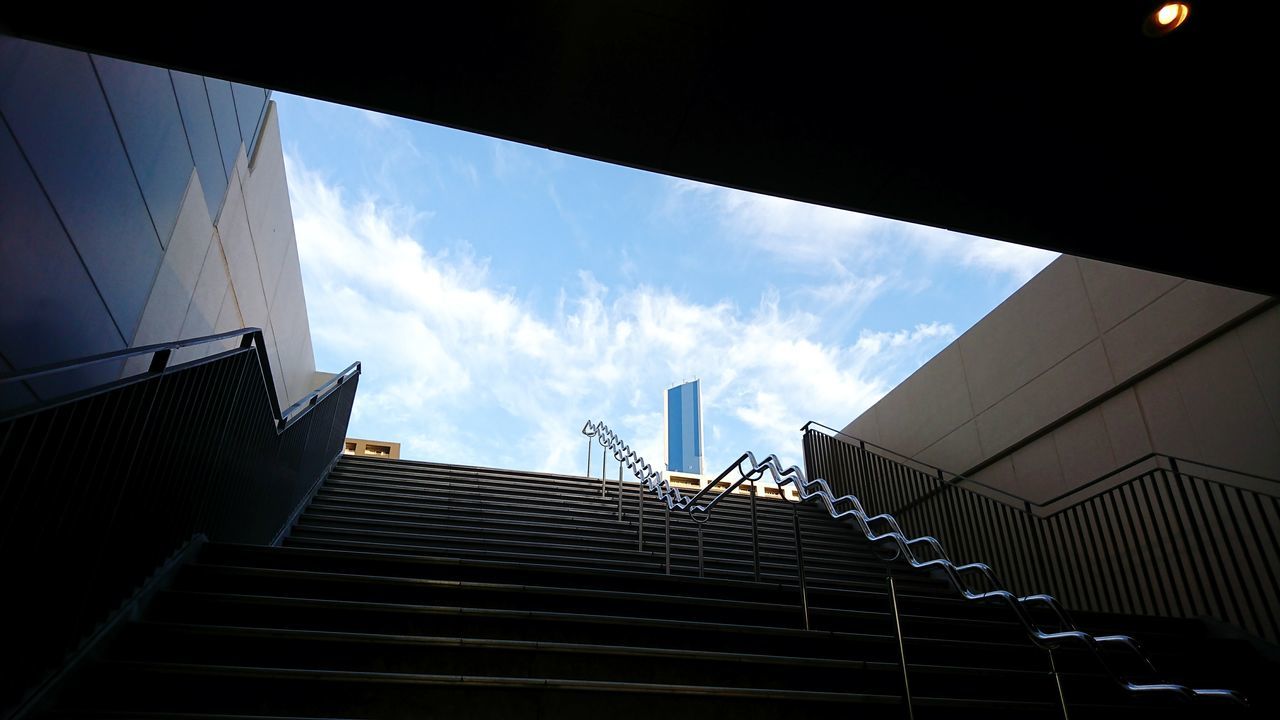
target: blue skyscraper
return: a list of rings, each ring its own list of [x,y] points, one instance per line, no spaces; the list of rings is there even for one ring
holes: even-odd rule
[[[667,428],[666,468],[671,471],[701,474],[703,470],[703,453],[700,381],[696,380],[667,389],[664,406]]]

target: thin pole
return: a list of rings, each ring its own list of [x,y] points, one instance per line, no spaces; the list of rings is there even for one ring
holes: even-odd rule
[[[637,483],[637,496],[639,508],[638,511],[638,546],[640,551],[644,551],[644,523],[645,505],[644,482],[642,481]]]
[[[617,494],[618,498],[618,520],[622,522],[623,516],[623,463],[619,460]]]
[[[1069,720],[1069,716],[1060,675],[1056,668],[1053,650],[1047,649],[1050,664],[1050,668],[1054,678],[1057,690],[1063,720]]]
[[[759,549],[757,522],[756,495],[756,488],[755,479],[753,476],[751,480],[750,501],[751,527],[752,537],[753,565],[754,578],[758,583],[761,579],[760,572]]]
[[[665,574],[671,575],[671,547],[670,524],[670,512],[671,508],[667,504],[665,514],[664,527],[665,543],[664,541],[665,551]]]
[[[807,597],[806,577],[802,543],[802,537],[796,504],[792,503],[793,525],[795,540],[798,574],[803,616],[803,626],[806,631],[810,629],[810,618]]]
[[[897,601],[895,581],[890,573],[887,578],[890,592],[896,635],[899,651],[899,655],[904,687],[904,696],[909,720],[914,720],[913,706],[908,674],[907,663],[905,656],[904,642],[901,627],[899,610]]]
[[[591,474],[592,437],[588,435],[587,439],[588,445],[587,462],[587,466],[586,477],[590,478]]]
[[[699,578],[704,578],[703,542],[702,523],[695,523],[697,530],[698,571]]]
[[[605,468],[606,456],[604,444],[602,442],[601,482],[601,497],[603,498],[607,497],[607,491],[605,475]]]

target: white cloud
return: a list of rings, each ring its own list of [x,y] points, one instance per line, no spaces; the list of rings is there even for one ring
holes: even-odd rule
[[[645,456],[658,463],[662,452],[661,390],[675,380],[701,375],[706,417],[715,418],[707,468],[725,464],[743,450],[778,453],[788,462],[799,462],[799,426],[808,418],[840,422],[856,416],[889,389],[886,377],[938,349],[956,333],[949,325],[926,325],[890,333],[863,333],[852,346],[819,341],[819,317],[786,307],[776,291],[766,288],[757,306],[744,310],[729,302],[696,303],[663,288],[640,284],[614,290],[582,270],[575,286],[561,289],[555,312],[541,314],[490,279],[486,259],[475,257],[466,245],[426,250],[420,213],[383,205],[375,199],[354,200],[291,157],[285,158],[313,336],[317,344],[366,364],[351,431],[403,440],[407,457],[579,473],[585,461],[586,442],[578,432],[586,418],[603,418],[632,440]],[[830,289],[833,299],[869,292],[863,286]]]
[[[766,252],[793,267],[811,271],[814,275],[860,278],[863,284],[876,275],[867,270],[888,258],[917,255],[931,262],[948,262],[1007,275],[1020,285],[1054,259],[1058,253],[874,216],[674,178],[669,184],[668,212],[688,211],[690,204],[709,205],[728,235]],[[839,290],[841,282],[827,288]]]

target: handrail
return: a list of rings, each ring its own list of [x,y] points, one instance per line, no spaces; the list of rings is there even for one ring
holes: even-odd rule
[[[1072,496],[1081,494],[1093,487],[1148,461],[1164,459],[1170,461],[1171,467],[1176,468],[1178,464],[1190,464],[1269,483],[1280,485],[1280,479],[1277,479],[1157,452],[1151,452],[1112,470],[1092,480],[1046,500],[1034,501],[973,478],[939,468],[811,420],[800,429],[806,433],[812,426],[831,432],[823,433],[849,445],[845,439],[854,441],[860,448],[865,449],[869,447],[930,469],[942,485],[910,501],[892,511],[901,514],[936,497],[951,488],[969,484],[975,485],[1017,501],[1009,504],[1041,517],[1035,510],[1049,508]],[[1231,484],[1207,478],[1200,478],[1207,482],[1227,487]],[[1056,514],[1065,508],[1060,508],[1048,515]]]
[[[263,331],[255,326],[241,329],[205,336],[129,348],[0,374],[0,385],[25,381],[143,355],[152,355],[152,360],[147,370],[119,380],[44,401],[19,409],[16,414],[3,416],[4,420],[38,411],[53,405],[102,393],[128,383],[168,372],[176,368],[207,360],[202,358],[170,368],[169,363],[174,351],[184,348],[239,338],[241,350],[251,347],[255,350],[263,370],[262,375],[278,432],[282,431],[353,376],[361,373],[361,363],[356,361],[282,411],[270,366]]]
[[[702,523],[709,519],[710,512],[720,500],[745,482],[760,480],[767,471],[779,487],[794,483],[802,501],[819,499],[833,519],[852,518],[871,543],[893,542],[897,554],[918,569],[940,568],[964,599],[971,601],[1002,600],[1007,604],[1037,646],[1053,651],[1069,640],[1086,647],[1115,682],[1134,694],[1169,692],[1188,698],[1225,698],[1242,705],[1249,704],[1242,694],[1228,689],[1196,688],[1174,683],[1139,683],[1124,679],[1100,652],[1105,647],[1116,646],[1128,650],[1152,672],[1157,672],[1154,664],[1135,639],[1125,635],[1094,636],[1079,629],[1070,618],[1068,611],[1052,595],[1040,594],[1019,597],[1005,589],[990,566],[983,563],[957,565],[951,561],[939,540],[931,536],[908,539],[895,518],[891,514],[868,515],[858,498],[852,494],[836,497],[826,480],[818,477],[810,481],[796,464],[784,469],[776,455],[769,455],[760,463],[749,450],[720,474],[720,479],[736,468],[740,477],[705,503],[700,503],[718,483],[709,484],[692,497],[685,499],[602,422],[584,424],[583,434],[596,437],[603,447],[612,447],[616,459],[627,464],[647,489],[665,488],[668,507],[686,510],[695,522]],[[1058,621],[1059,629],[1046,631],[1030,614],[1032,605],[1044,606]],[[994,590],[974,590],[964,578],[972,573],[982,576]],[[912,549],[921,545],[931,548],[937,557],[922,559]],[[885,525],[889,531],[879,533],[872,527],[873,523]],[[848,510],[838,510],[840,504],[847,504]],[[751,466],[743,472],[743,462]]]
[[[0,417],[0,429],[10,440],[0,461],[0,474],[10,489],[3,510],[13,524],[5,530],[27,542],[5,546],[0,558],[25,589],[14,606],[31,627],[5,640],[30,660],[14,674],[12,691],[39,680],[44,671],[66,661],[62,654],[120,599],[178,539],[199,531],[221,541],[270,544],[308,499],[340,455],[361,371],[359,362],[320,382],[282,412],[272,379],[274,358],[266,356],[262,330],[250,329],[123,350],[6,374],[1,390],[27,379],[37,392],[32,406]],[[190,361],[172,354],[180,348],[200,345]],[[51,579],[36,566],[53,564],[63,569]],[[37,550],[39,564],[21,562],[31,549]],[[77,374],[73,379],[55,375],[68,370]]]
[[[627,467],[646,489],[656,493],[659,500],[665,503],[669,509],[683,510],[688,507],[689,499],[667,481],[661,471],[656,470],[627,444],[611,429],[601,421],[594,424],[587,420],[581,432],[589,438],[594,437],[602,446],[612,450],[615,459]]]

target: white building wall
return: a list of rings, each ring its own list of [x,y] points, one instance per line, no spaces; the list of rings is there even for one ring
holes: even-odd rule
[[[225,199],[215,222],[205,205],[197,174],[193,172],[178,220],[132,346],[196,337],[247,327],[262,327],[281,406],[286,407],[315,388],[316,373],[288,191],[275,102],[270,102],[251,163],[240,145]],[[173,361],[181,362],[215,351],[210,345],[177,353]],[[126,373],[139,369],[136,363],[126,369]]]
[[[1280,477],[1280,309],[1264,296],[1065,255],[1056,261],[845,428],[844,432],[947,470],[965,474],[1032,500],[1046,499],[1076,487],[1152,451],[1272,477]],[[1204,339],[1239,321],[1238,325],[1197,347]]]

